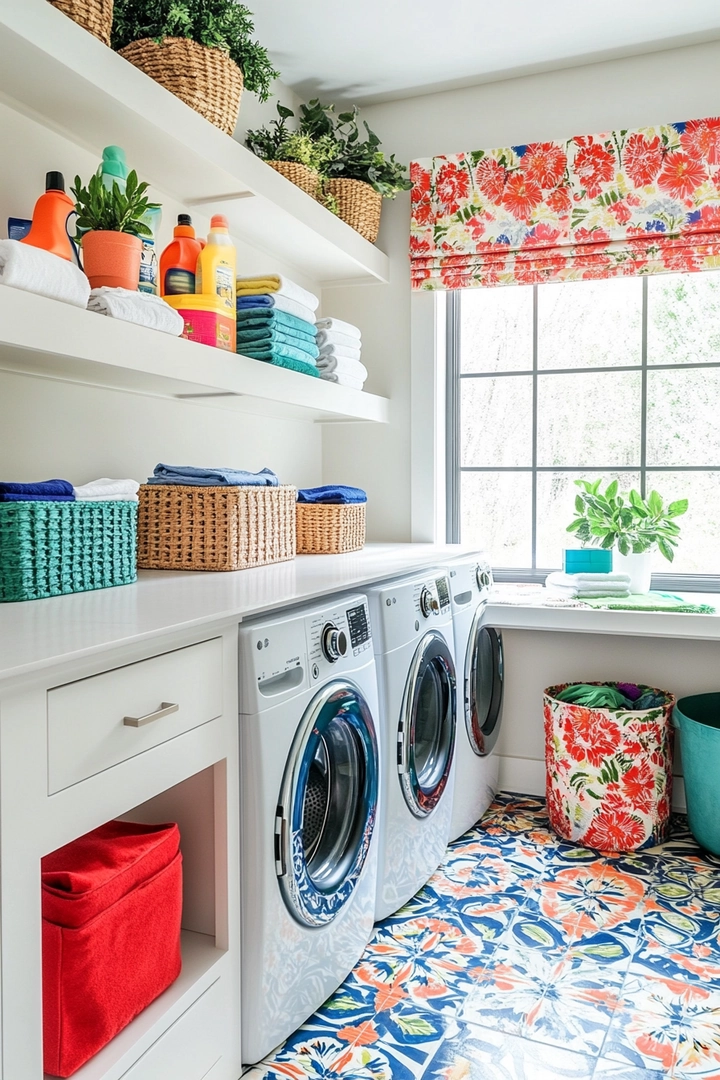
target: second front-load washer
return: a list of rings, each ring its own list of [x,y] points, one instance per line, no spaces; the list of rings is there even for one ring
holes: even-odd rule
[[[384,757],[382,807],[375,916],[378,921],[400,908],[427,882],[443,859],[449,837],[456,721],[456,697],[452,618],[447,571],[429,570],[420,575],[369,590],[380,700],[381,752]]]
[[[504,672],[502,636],[499,631],[486,624],[485,611],[492,582],[492,570],[483,555],[477,555],[450,565],[449,573],[458,686],[458,725],[453,806],[449,839],[454,840],[476,824],[495,797],[498,787],[498,757],[493,751],[500,731],[502,711]]]
[[[375,665],[366,597],[359,595],[307,609],[245,624],[240,627],[240,661],[242,1005],[242,1061],[247,1064],[257,1062],[297,1029],[340,985],[361,956],[372,932],[376,886],[380,776]]]

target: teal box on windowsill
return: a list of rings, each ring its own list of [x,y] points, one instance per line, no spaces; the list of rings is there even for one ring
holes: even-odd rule
[[[585,573],[608,573],[612,571],[612,551],[608,549],[596,548],[584,548],[580,549],[564,549],[564,572],[568,574]]]

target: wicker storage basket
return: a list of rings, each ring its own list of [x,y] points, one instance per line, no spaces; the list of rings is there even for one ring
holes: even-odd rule
[[[330,554],[360,550],[365,544],[365,532],[366,504],[318,504],[296,503],[297,521],[297,554]]]
[[[236,126],[243,86],[243,73],[224,51],[204,46],[189,39],[168,37],[158,43],[151,39],[135,41],[118,51],[121,55],[226,133],[232,135]]]
[[[0,602],[29,600],[126,584],[136,581],[136,545],[137,503],[128,501],[91,502],[87,501],[63,502],[18,501],[0,504]]]
[[[296,552],[295,508],[296,489],[290,486],[270,487],[203,487],[176,485],[142,485],[139,494],[138,541],[138,567],[146,569],[232,571],[293,559]]]
[[[111,31],[113,15],[113,0],[50,0],[51,4],[61,11],[108,46],[110,45]]]
[[[297,162],[267,160],[266,163],[283,175],[294,184],[302,189],[312,197],[317,199],[320,193],[320,177],[317,171]]]
[[[382,196],[370,185],[362,181],[344,178],[334,178],[326,181],[324,187],[325,193],[333,196],[337,203],[339,217],[372,243],[376,242],[379,230],[382,204]]]

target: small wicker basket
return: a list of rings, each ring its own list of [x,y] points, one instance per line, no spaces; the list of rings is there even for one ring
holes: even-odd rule
[[[110,45],[112,21],[113,17],[113,0],[50,0],[51,4],[101,41],[106,45]]]
[[[324,187],[325,194],[332,195],[336,201],[339,217],[372,243],[376,242],[379,231],[383,197],[370,185],[362,181],[345,178],[333,178],[326,181]]]
[[[223,50],[207,47],[187,38],[166,37],[160,43],[148,38],[136,41],[119,50],[120,55],[137,67],[229,135],[233,134],[237,121],[243,87],[243,76],[241,70]]]
[[[366,504],[319,504],[297,503],[297,554],[332,554],[360,550],[365,544]]]
[[[141,486],[139,493],[138,542],[138,567],[145,569],[232,571],[294,559],[296,551],[295,505],[296,489],[291,486],[269,487],[206,487],[146,484]]]
[[[267,160],[266,163],[316,200],[320,193],[320,177],[318,172],[300,163],[287,161]]]

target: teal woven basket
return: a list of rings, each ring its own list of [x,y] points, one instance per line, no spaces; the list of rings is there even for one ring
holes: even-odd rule
[[[127,584],[136,580],[137,503],[129,501],[86,502],[62,502],[20,501],[0,504],[0,602],[24,601]]]

